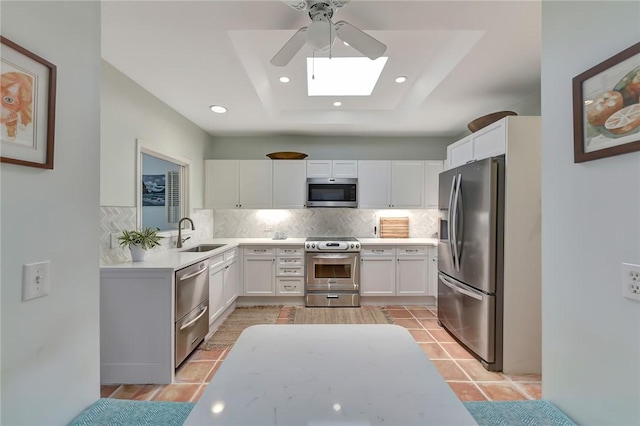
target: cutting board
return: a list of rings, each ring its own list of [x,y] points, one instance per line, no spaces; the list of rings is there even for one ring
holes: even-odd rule
[[[380,238],[409,238],[409,217],[402,217],[386,218],[382,217],[380,220]]]

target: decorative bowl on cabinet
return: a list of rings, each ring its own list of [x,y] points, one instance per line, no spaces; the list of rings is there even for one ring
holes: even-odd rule
[[[275,153],[270,153],[266,155],[268,157],[273,160],[278,159],[285,159],[283,160],[290,159],[288,160],[303,159],[305,158],[309,155],[303,153],[295,152],[273,152]]]
[[[507,116],[515,116],[518,114],[513,111],[499,111],[478,118],[468,123],[467,127],[471,132],[475,132]]]

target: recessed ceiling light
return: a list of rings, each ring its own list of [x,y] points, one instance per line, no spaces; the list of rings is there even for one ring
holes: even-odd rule
[[[395,82],[398,83],[402,83],[406,82],[407,78],[406,76],[399,76],[395,78]]]
[[[284,76],[283,76],[279,78],[279,81],[283,83],[287,83],[291,81],[290,80],[288,77]]]
[[[343,44],[346,46],[350,46],[349,43],[348,43],[345,41],[343,41]]]
[[[210,108],[213,112],[217,113],[222,114],[227,112],[227,108],[224,107],[219,105],[211,105]]]
[[[342,104],[343,103],[339,101],[335,101],[334,103],[333,101],[333,105],[337,107],[341,106]]]

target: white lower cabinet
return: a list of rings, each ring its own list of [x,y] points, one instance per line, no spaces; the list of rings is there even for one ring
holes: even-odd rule
[[[438,280],[438,256],[437,247],[428,247],[428,255],[429,263],[428,272],[428,276],[427,283],[428,281],[427,289],[428,295],[433,296],[437,296],[438,288],[437,290]]]
[[[223,292],[224,292],[224,266],[223,257],[222,255],[209,260],[216,263],[209,266],[209,324],[213,323],[217,317],[221,314],[224,309],[225,303]],[[217,263],[218,257],[221,259]]]
[[[210,259],[209,276],[209,323],[212,324],[224,311],[230,305],[234,302],[238,295],[237,286],[237,250],[236,248]]]
[[[360,295],[365,296],[437,296],[437,248],[425,246],[364,246],[361,253],[361,284]]]
[[[304,251],[303,247],[291,246],[293,247],[279,247],[276,251],[276,295],[281,296],[304,296],[305,262]]]
[[[396,263],[396,295],[409,296],[424,296],[428,295],[428,258],[425,256],[410,257],[406,256],[398,256]]]
[[[282,296],[304,296],[304,278],[300,277],[276,277],[276,287],[277,295]]]
[[[237,280],[238,274],[238,263],[236,257],[227,264],[223,270],[224,278],[224,284],[223,297],[225,301],[225,308],[235,301],[238,296],[238,284]]]
[[[244,248],[244,268],[243,272],[244,288],[244,296],[271,296],[275,295],[275,263],[276,261],[274,248]]]
[[[244,279],[244,296],[304,296],[304,248],[300,246],[279,246],[277,247],[248,247],[244,249],[244,269],[243,273]]]
[[[360,279],[361,283],[360,294],[363,296],[391,296],[395,294],[395,249],[392,247],[363,247],[361,254],[361,260]]]

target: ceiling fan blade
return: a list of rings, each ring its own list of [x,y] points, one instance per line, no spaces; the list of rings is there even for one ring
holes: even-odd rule
[[[335,23],[338,37],[342,40],[361,53],[373,60],[383,55],[386,50],[386,45],[345,21],[340,21]]]
[[[296,32],[285,44],[276,54],[270,61],[272,65],[277,66],[286,66],[306,42],[305,33],[308,27],[303,27]]]

